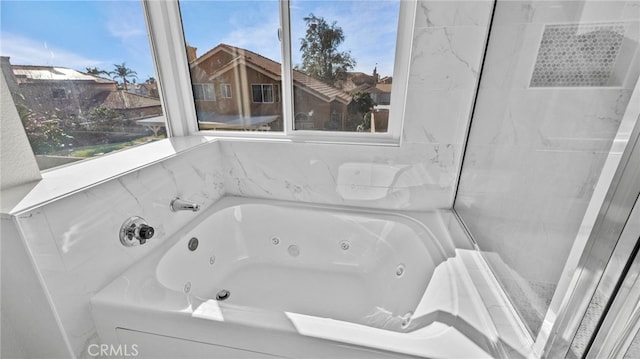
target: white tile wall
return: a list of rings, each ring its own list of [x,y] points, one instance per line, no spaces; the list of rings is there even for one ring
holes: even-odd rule
[[[205,208],[219,199],[224,193],[223,161],[218,150],[218,142],[198,146],[192,150],[162,162],[93,187],[20,215],[18,221],[25,234],[27,245],[33,254],[35,264],[42,276],[75,354],[85,358],[88,345],[98,340],[90,312],[89,302],[90,298],[131,264],[151,251],[196,215],[191,212],[172,213],[169,208],[170,201],[176,196],[199,203]],[[156,229],[155,237],[144,246],[125,248],[119,242],[118,235],[121,224],[128,218],[135,215],[143,217]]]

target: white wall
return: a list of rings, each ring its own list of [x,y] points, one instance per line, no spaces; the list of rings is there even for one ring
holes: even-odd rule
[[[25,247],[14,221],[8,218],[1,218],[0,222],[1,238],[1,269],[0,290],[1,296],[0,315],[2,322],[0,356],[7,359],[30,358],[68,358],[71,354],[70,349],[66,344],[51,304],[48,300],[46,290],[43,286],[32,264],[30,256]]]
[[[174,232],[196,216],[193,212],[171,213],[169,205],[171,200],[176,197],[199,203],[204,209],[219,199],[224,193],[223,167],[218,144],[214,142],[202,145],[162,162],[136,171],[68,196],[21,214],[17,218],[27,246],[32,254],[35,267],[42,277],[73,352],[77,357],[86,357],[88,345],[99,341],[90,312],[90,298],[129,266],[154,249]],[[118,235],[122,223],[131,216],[142,216],[156,231],[154,236],[146,245],[128,248],[121,245]],[[23,288],[18,283],[13,290]]]
[[[0,70],[0,108],[2,108],[2,117],[0,123],[0,190],[25,183],[41,179],[40,172],[28,142],[27,137],[14,104],[13,100],[4,76],[4,72]]]

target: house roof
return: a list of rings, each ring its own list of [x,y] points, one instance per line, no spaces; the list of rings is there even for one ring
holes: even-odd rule
[[[107,96],[102,101],[101,105],[113,109],[131,109],[149,107],[160,106],[161,104],[159,100],[155,98],[136,94],[121,90],[119,91],[109,91]]]
[[[225,44],[219,44],[219,45],[205,53],[190,64],[192,67],[196,66],[220,51],[225,51],[230,54],[236,56],[233,61],[241,59],[259,69],[272,75],[272,77],[280,77],[281,73],[281,64],[254,52],[248,50]],[[351,96],[343,91],[311,77],[297,70],[293,70],[293,77],[294,85],[300,86],[330,101],[336,100],[348,104],[351,100]]]
[[[52,81],[91,81],[97,83],[113,84],[115,81],[108,79],[83,73],[69,68],[48,66],[20,65],[12,65],[11,68],[18,82],[26,82],[23,80]]]
[[[381,92],[385,92],[390,93],[392,89],[392,84],[390,83],[379,83],[376,85],[376,89],[377,89]]]

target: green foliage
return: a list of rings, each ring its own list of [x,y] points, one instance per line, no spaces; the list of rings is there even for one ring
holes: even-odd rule
[[[356,92],[351,94],[352,100],[348,106],[348,110],[349,114],[363,114],[369,112],[376,104],[372,99],[370,93],[366,92]]]
[[[348,106],[348,110],[349,116],[346,124],[346,128],[351,131],[356,131],[361,132],[370,130],[371,110],[376,104],[371,98],[370,93],[364,92],[357,92],[352,94],[352,100]]]
[[[113,109],[103,106],[99,106],[91,109],[86,116],[87,123],[88,121],[87,129],[91,131],[108,131],[121,130],[127,123],[127,122],[123,115]]]
[[[333,86],[339,86],[340,81],[346,79],[346,73],[356,65],[356,61],[351,56],[350,52],[342,52],[338,50],[338,46],[344,41],[344,34],[342,28],[338,26],[335,20],[330,26],[323,17],[317,17],[312,13],[303,19],[307,25],[306,35],[301,41],[302,62],[301,71],[314,78]]]
[[[92,75],[98,76],[103,74],[105,75],[109,75],[111,74],[107,71],[98,69],[97,67],[86,67],[86,73]]]
[[[32,148],[35,154],[48,154],[62,148],[64,143],[73,137],[66,134],[61,125],[61,120],[54,114],[44,113],[46,114],[36,114],[24,105],[18,103],[16,106],[19,115]]]
[[[128,82],[127,78],[137,78],[137,73],[131,69],[126,67],[126,63],[123,62],[122,64],[114,64],[114,71],[111,72],[112,77],[114,80],[119,78],[122,79],[123,86],[126,90],[126,85],[129,81]]]
[[[108,144],[101,144],[92,146],[88,146],[84,148],[73,151],[69,156],[76,157],[87,158],[115,151],[145,143],[156,140],[156,138],[145,137],[132,141]]]

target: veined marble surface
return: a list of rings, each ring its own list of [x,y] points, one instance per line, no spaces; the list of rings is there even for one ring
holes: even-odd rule
[[[171,200],[176,197],[199,203],[204,209],[219,199],[225,192],[223,167],[217,142],[204,145],[175,157],[90,188],[20,215],[17,220],[25,236],[27,245],[34,258],[34,262],[50,294],[51,299],[68,337],[77,355],[84,357],[89,344],[98,340],[90,312],[89,299],[124,269],[151,251],[178,229],[195,217],[193,212],[171,212],[169,206]],[[127,248],[121,245],[118,236],[121,224],[130,216],[141,216],[157,231],[147,245]]]

